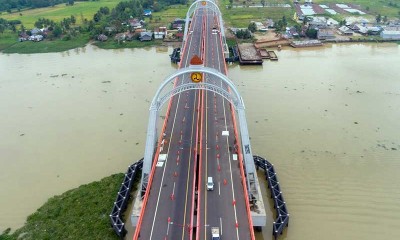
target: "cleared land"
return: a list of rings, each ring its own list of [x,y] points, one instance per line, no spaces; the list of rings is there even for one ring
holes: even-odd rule
[[[229,26],[236,27],[248,27],[250,21],[257,21],[264,20],[270,18],[276,20],[282,19],[284,15],[288,21],[293,18],[294,10],[293,8],[277,7],[253,7],[235,8],[227,9],[226,6],[229,5],[229,0],[224,0],[219,8],[222,12],[225,23]],[[266,1],[270,4],[284,4],[288,3],[288,1]],[[243,6],[243,1],[238,1],[234,0],[232,5],[239,5]],[[254,1],[253,4],[260,4],[260,1]]]
[[[109,7],[110,10],[118,4],[121,0],[98,0],[100,1],[77,2],[72,6],[67,6],[64,4],[60,4],[53,7],[50,7],[34,9],[18,12],[9,13],[3,12],[0,17],[9,20],[19,20],[23,23],[26,28],[30,28],[34,27],[34,23],[40,18],[45,18],[50,19],[56,22],[60,22],[64,18],[74,15],[77,20],[77,24],[81,24],[84,18],[91,20],[94,14],[98,11],[100,7]]]

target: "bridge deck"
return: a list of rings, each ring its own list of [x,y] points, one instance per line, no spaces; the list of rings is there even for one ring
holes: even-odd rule
[[[171,100],[165,131],[162,135],[164,143],[162,149],[158,149],[156,154],[159,158],[158,164],[155,170],[146,208],[141,220],[141,225],[139,238],[148,240],[155,239],[210,239],[211,227],[219,227],[222,239],[251,239],[251,231],[246,208],[246,201],[238,159],[234,157],[236,141],[234,130],[234,120],[229,102],[220,96],[216,94],[202,90],[192,90],[175,95]],[[195,12],[192,19],[189,35],[182,53],[180,67],[187,67],[191,58],[195,55],[201,56],[205,66],[214,68],[226,75],[226,70],[220,33],[212,30],[218,19],[212,11],[200,9]],[[205,187],[207,180],[211,175],[214,179],[214,191],[207,191]],[[175,86],[190,81],[190,76],[184,76],[176,79]],[[214,79],[206,75],[204,81],[212,81],[216,84],[224,85],[221,80]]]

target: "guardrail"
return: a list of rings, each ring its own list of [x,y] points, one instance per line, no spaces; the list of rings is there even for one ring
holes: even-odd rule
[[[265,159],[259,156],[254,155],[253,158],[255,163],[257,167],[264,169],[265,175],[268,182],[268,186],[271,191],[271,198],[273,198],[274,204],[274,209],[275,207],[277,217],[273,223],[273,234],[276,240],[280,234],[281,235],[285,227],[288,227],[289,223],[289,214],[286,206],[286,202],[284,200],[282,192],[280,188],[278,179],[273,165]]]
[[[117,235],[118,235],[122,240],[126,233],[126,229],[124,227],[124,223],[121,217],[122,214],[126,209],[128,201],[130,198],[130,194],[137,172],[141,170],[143,165],[143,157],[142,159],[129,166],[123,181],[119,190],[111,212],[109,216],[110,218],[112,227]]]

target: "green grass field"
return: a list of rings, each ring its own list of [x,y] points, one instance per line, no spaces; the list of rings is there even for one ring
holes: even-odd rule
[[[152,12],[153,18],[150,22],[147,18],[146,21],[149,22],[151,26],[152,25],[156,26],[157,25],[159,26],[164,25],[171,22],[176,18],[185,18],[187,12],[190,5],[171,5],[164,10],[160,12]]]
[[[313,2],[318,4],[335,3],[344,3],[344,4],[348,3],[352,4],[359,5],[365,10],[368,6],[369,10],[369,14],[376,15],[380,14],[383,16],[387,16],[390,18],[400,17],[400,2],[397,0],[381,0],[377,1],[365,0],[342,0],[338,1],[326,0],[314,0]],[[398,7],[398,8],[394,7],[390,7],[389,4],[390,2],[395,3],[397,3]]]
[[[229,0],[223,0],[220,4],[220,8],[223,14],[224,21],[228,26],[243,27],[247,27],[250,21],[256,21],[265,20],[266,18],[270,18],[276,21],[280,19],[284,16],[290,21],[293,17],[295,11],[293,7],[289,8],[268,7],[262,8],[247,8],[249,7],[227,9],[226,6],[229,5]],[[313,2],[317,4],[342,3],[350,3],[360,5],[363,10],[369,9],[369,14],[364,17],[374,19],[376,15],[380,14],[383,16],[387,16],[390,18],[400,18],[400,3],[398,0],[397,3],[398,7],[389,6],[390,2],[394,3],[397,1],[390,0],[371,1],[369,0],[342,0],[338,1],[328,0],[314,0]],[[293,1],[287,0],[267,0],[267,4],[292,4]],[[337,20],[341,20],[348,16],[354,16],[354,14],[337,14],[339,15],[332,16]],[[246,4],[260,4],[262,0],[253,0],[249,2],[245,1]],[[233,0],[233,5],[237,5],[242,6],[244,1]]]
[[[17,38],[15,33],[9,32],[8,31],[1,34],[0,35],[0,51],[4,49],[8,48],[17,43]]]
[[[36,22],[38,18],[47,18],[57,22],[61,21],[64,18],[69,17],[72,15],[76,16],[78,26],[83,20],[81,16],[90,20],[92,19],[94,14],[98,11],[100,7],[109,7],[110,10],[118,4],[122,0],[98,0],[100,1],[77,2],[72,6],[67,6],[64,4],[60,4],[53,7],[40,8],[36,9],[27,10],[19,12],[14,12],[10,14],[4,11],[0,16],[0,18],[3,18],[7,20],[19,20],[23,23],[26,28],[30,28],[34,27],[34,23]]]
[[[229,5],[229,0],[224,0],[221,4],[220,9],[222,12],[224,21],[227,26],[238,27],[248,27],[251,21],[260,21],[265,19],[270,18],[276,21],[280,19],[284,16],[289,20],[293,18],[294,12],[294,8],[282,8],[278,7],[270,8],[236,8],[228,9],[224,6]],[[287,3],[287,1],[266,1],[269,3]],[[234,5],[240,5],[243,1],[234,1],[233,2]],[[259,4],[259,2],[255,1],[253,2]]]

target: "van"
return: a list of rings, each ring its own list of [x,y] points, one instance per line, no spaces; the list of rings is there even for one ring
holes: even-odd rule
[[[213,182],[213,178],[212,177],[208,177],[207,182],[207,190],[213,190],[214,183]]]

